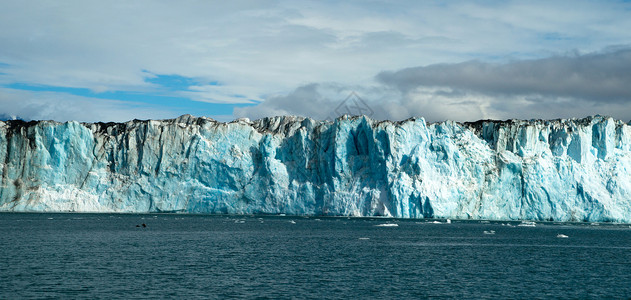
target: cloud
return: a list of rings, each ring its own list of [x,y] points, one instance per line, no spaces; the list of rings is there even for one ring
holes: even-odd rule
[[[315,83],[299,87],[289,94],[272,97],[255,106],[234,109],[234,117],[247,117],[251,119],[257,119],[270,116],[295,115],[314,118],[320,120],[337,118],[345,114],[352,115],[367,115],[373,119],[382,120],[402,120],[412,117],[423,117],[430,121],[447,120],[468,121],[481,119],[483,115],[480,101],[461,95],[457,97],[453,97],[438,89],[426,89],[415,94],[410,93],[405,96],[396,90],[383,85],[365,86],[346,86],[330,83]]]
[[[122,122],[134,119],[155,119],[172,118],[178,116],[167,110],[161,110],[146,104],[112,100],[97,99],[52,92],[37,92],[0,88],[0,106],[2,110],[1,117],[5,119],[45,120],[68,121],[72,120],[90,122],[102,121],[107,122],[111,121]]]
[[[249,104],[261,100],[258,95],[261,91],[249,86],[237,86],[233,85],[227,86],[222,86],[214,84],[208,85],[195,85],[188,87],[187,91],[178,92],[179,95],[187,97],[192,100],[201,102],[233,104],[240,103]]]
[[[388,90],[381,86],[351,86],[335,83],[314,83],[298,87],[289,94],[270,97],[263,102],[255,106],[235,108],[234,113],[235,117],[247,117],[251,119],[257,119],[270,116],[293,115],[308,117],[321,120],[336,118],[344,114],[357,115],[364,114],[374,118],[388,118],[392,116],[384,112],[383,106],[389,96]]]
[[[323,95],[322,84],[313,83],[308,85],[298,87],[292,92],[286,95],[279,95],[270,97],[265,101],[253,107],[235,108],[234,113],[235,117],[247,117],[253,119],[258,119],[270,116],[293,115],[309,117],[320,119],[326,119],[334,106],[333,100]],[[330,89],[335,89],[335,86],[325,85]]]
[[[419,87],[448,87],[465,92],[469,92],[502,97],[518,95],[542,95],[548,97],[565,97],[604,102],[612,102],[627,101],[631,99],[631,49],[623,49],[610,52],[570,56],[557,56],[543,59],[516,61],[500,64],[485,63],[478,61],[472,61],[456,64],[442,64],[403,69],[395,72],[383,72],[377,75],[377,79],[384,84],[394,86],[403,92],[408,92]]]
[[[337,116],[332,108],[340,104],[348,93],[356,91],[374,112],[372,117],[376,119],[402,120],[411,117],[423,117],[430,121],[452,120],[459,121],[471,121],[481,119],[507,119],[511,118],[532,119],[544,119],[582,117],[598,114],[607,115],[626,120],[631,119],[631,67],[631,48],[615,47],[600,52],[581,55],[576,54],[531,60],[516,60],[504,63],[494,63],[475,61],[451,64],[439,64],[404,69],[392,72],[381,72],[375,76],[376,83],[369,86],[346,86],[342,84],[311,84],[302,86],[285,95],[273,97],[254,107],[235,109],[235,115],[256,118],[273,115],[293,114],[323,119],[330,115]]]
[[[444,107],[446,103],[457,104],[457,101],[468,101],[468,119],[474,118],[539,118],[580,117],[597,114],[609,115],[626,120],[631,118],[631,73],[631,49],[615,47],[601,52],[581,55],[577,54],[532,60],[522,60],[499,64],[474,61],[455,64],[442,64],[403,69],[395,72],[383,72],[375,76],[377,80],[387,86],[399,90],[401,94],[401,103],[408,106],[429,101],[442,109],[430,115],[439,119],[447,118],[461,120],[458,115],[444,114],[451,111]],[[467,106],[459,106],[464,110]]]

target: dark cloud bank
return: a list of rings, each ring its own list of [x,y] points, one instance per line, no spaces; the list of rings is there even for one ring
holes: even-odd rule
[[[542,59],[513,61],[499,64],[476,61],[471,61],[455,64],[440,64],[409,68],[391,72],[381,72],[375,77],[377,84],[371,87],[346,87],[330,83],[308,84],[287,95],[271,97],[257,106],[235,109],[235,116],[254,118],[275,115],[302,115],[321,119],[329,117],[350,92],[354,91],[364,99],[374,112],[373,118],[398,120],[413,117],[424,117],[429,121],[449,120],[466,121],[486,118],[507,119],[511,118],[530,119],[546,119],[580,117],[597,114],[606,115],[625,120],[631,119],[631,47],[610,49],[597,53],[556,56]]]

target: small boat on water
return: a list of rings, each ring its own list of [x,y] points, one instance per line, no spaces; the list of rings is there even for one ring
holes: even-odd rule
[[[568,236],[564,234],[557,234],[557,238],[568,238]]]
[[[525,227],[536,227],[536,223],[533,221],[521,221],[523,222],[516,226]]]
[[[482,232],[486,235],[494,235],[495,233],[495,231],[493,230],[486,230]]]

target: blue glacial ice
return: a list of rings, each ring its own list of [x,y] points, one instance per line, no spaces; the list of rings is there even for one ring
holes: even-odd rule
[[[155,212],[366,216],[386,216],[406,218],[428,218],[519,220],[596,221],[631,222],[631,125],[610,118],[597,116],[583,119],[543,121],[480,121],[472,123],[443,122],[428,124],[421,118],[397,122],[377,121],[364,117],[343,117],[333,121],[319,121],[298,117],[275,117],[253,121],[242,119],[227,123],[186,115],[172,120],[131,121],[126,123],[91,123],[40,121],[34,122],[12,121],[0,122],[0,168],[2,175],[0,190],[0,211]]]

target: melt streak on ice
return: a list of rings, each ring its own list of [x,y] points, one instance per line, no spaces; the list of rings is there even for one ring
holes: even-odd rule
[[[162,212],[366,216],[388,216],[406,218],[426,218],[581,221],[631,222],[631,126],[620,121],[599,116],[582,119],[543,121],[480,121],[473,123],[444,122],[428,124],[421,118],[397,122],[377,121],[364,117],[343,117],[331,122],[323,122],[297,117],[277,117],[251,121],[243,119],[228,123],[186,115],[172,120],[131,121],[126,123],[91,123],[40,121],[34,122],[12,121],[0,122],[0,211],[85,212]]]

